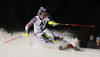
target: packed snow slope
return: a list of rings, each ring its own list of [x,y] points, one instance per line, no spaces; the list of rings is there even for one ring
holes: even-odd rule
[[[28,37],[22,37],[18,39],[12,41],[5,44],[2,43],[8,40],[12,39],[18,36],[23,34],[25,32],[16,32],[12,34],[13,33],[8,33],[2,29],[0,31],[0,57],[99,57],[100,55],[100,50],[96,49],[81,48],[82,51],[75,51],[72,49],[68,49],[64,51],[60,51],[57,46],[59,45],[57,44],[45,43],[45,42],[41,40],[43,39],[37,39],[39,38],[35,37],[33,31],[31,32],[30,33]],[[55,35],[59,36],[64,37],[64,39],[73,44],[74,45],[75,45],[76,39],[72,38],[70,35],[70,33],[62,31],[61,33],[60,31],[60,33],[54,30],[55,31],[53,31]]]

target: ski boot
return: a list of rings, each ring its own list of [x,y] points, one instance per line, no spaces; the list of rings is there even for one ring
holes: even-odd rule
[[[74,49],[75,51],[79,51],[80,49],[76,47],[71,44],[69,44],[68,47]]]

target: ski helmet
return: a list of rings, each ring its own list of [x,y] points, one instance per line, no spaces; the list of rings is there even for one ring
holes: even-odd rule
[[[47,15],[47,9],[44,7],[40,7],[39,12],[38,10],[38,15],[40,15],[40,13],[43,13],[43,15]]]
[[[40,7],[39,12],[47,12],[47,9],[44,7]]]

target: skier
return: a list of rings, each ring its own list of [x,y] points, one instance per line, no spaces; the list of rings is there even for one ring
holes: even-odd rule
[[[45,40],[45,39],[49,39],[48,41],[50,41],[54,43],[56,38],[58,39],[64,43],[66,42],[67,43],[66,45],[66,48],[67,46],[71,48],[75,47],[72,44],[68,44],[68,42],[64,40],[61,39],[56,37],[55,35],[48,29],[47,26],[46,26],[48,23],[49,25],[56,26],[56,25],[59,25],[59,23],[57,23],[51,20],[50,16],[48,15],[47,9],[45,7],[40,7],[39,11],[38,11],[38,15],[32,18],[31,21],[25,26],[25,31],[27,33],[23,34],[23,36],[27,37],[28,36],[28,30],[29,28],[33,24],[34,25],[34,33],[36,37],[40,38],[40,39],[44,39]],[[65,49],[61,46],[59,47],[60,50]],[[76,48],[74,48],[75,50]],[[68,44],[68,45],[67,44]]]
[[[47,26],[47,24],[55,26],[59,24],[53,21],[52,22],[50,17],[51,16],[49,16],[46,8],[44,7],[40,7],[39,12],[38,10],[38,15],[32,18],[31,20],[25,27],[26,34],[23,34],[23,36],[27,37],[28,35],[28,30],[29,28],[33,23],[34,27],[34,32],[35,36],[41,39],[45,39],[44,38],[43,34],[45,34],[49,36],[50,38],[48,39],[51,39],[54,43],[55,41],[54,42],[55,35],[47,28],[46,24]]]

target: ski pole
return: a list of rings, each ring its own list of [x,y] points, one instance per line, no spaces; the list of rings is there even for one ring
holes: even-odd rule
[[[77,26],[88,27],[95,27],[92,25],[85,25],[73,24],[63,24],[59,23],[59,25],[64,25],[73,26]]]
[[[17,37],[7,41],[3,42],[3,44],[4,44],[17,39],[23,36],[21,35]]]
[[[67,24],[57,23],[53,21],[49,21],[48,24],[55,26],[56,25],[64,25],[73,26],[77,26],[88,27],[95,27],[92,25],[86,25],[74,24]]]

